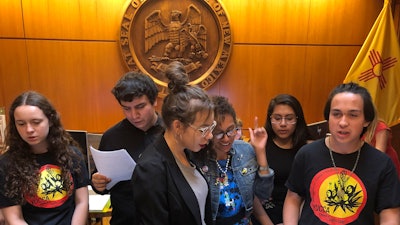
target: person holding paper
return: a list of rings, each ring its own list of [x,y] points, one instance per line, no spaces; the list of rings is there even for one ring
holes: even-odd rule
[[[212,132],[216,125],[214,120],[213,103],[205,92],[197,86],[190,86],[188,76],[182,63],[175,61],[166,68],[166,76],[170,81],[168,85],[169,94],[164,99],[162,110],[162,116],[166,129],[165,133],[154,141],[146,150],[138,160],[132,178],[132,185],[135,205],[139,224],[188,225],[199,225],[212,224],[210,208],[211,206],[207,182],[199,169],[188,159],[188,151],[198,152],[205,147],[213,136]]]
[[[132,159],[137,161],[139,156],[149,144],[155,140],[155,137],[160,135],[163,130],[161,120],[156,112],[158,90],[156,85],[150,77],[142,73],[132,72],[128,72],[118,81],[112,90],[112,93],[121,106],[125,118],[107,130],[102,137],[99,146],[99,150],[104,151],[113,151],[122,149],[126,149]],[[99,172],[95,172],[92,176],[92,186],[94,191],[99,194],[110,194],[112,209],[112,216],[110,221],[110,225],[120,225],[133,224],[136,220],[132,190],[129,179],[116,183],[110,190],[106,189],[106,185],[111,182],[111,178],[107,177]]]
[[[88,190],[89,178],[84,159],[79,146],[62,126],[59,114],[48,100],[42,95],[36,92],[29,91],[21,94],[12,102],[9,113],[9,121],[6,134],[6,142],[7,150],[0,158],[0,207],[4,215],[7,224],[74,225],[86,225],[88,213]]]

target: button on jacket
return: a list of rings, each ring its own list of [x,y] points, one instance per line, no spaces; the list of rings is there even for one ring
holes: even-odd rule
[[[231,157],[231,165],[235,180],[237,184],[245,205],[246,215],[248,218],[253,209],[253,197],[255,193],[260,199],[268,199],[271,195],[273,188],[274,171],[271,168],[269,175],[258,175],[258,165],[256,159],[256,155],[252,146],[248,143],[241,140],[235,140],[230,151]],[[208,158],[206,162],[194,161],[204,175],[207,180],[211,194],[212,214],[213,221],[215,221],[217,216],[219,203],[219,186],[215,182],[219,174],[215,159]]]

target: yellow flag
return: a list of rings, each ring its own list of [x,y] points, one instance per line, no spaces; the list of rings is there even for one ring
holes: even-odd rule
[[[374,24],[350,69],[345,78],[344,83],[353,82],[368,89],[371,95],[379,113],[379,117],[383,119],[390,126],[400,123],[400,62],[399,58],[400,54],[400,50],[399,43],[394,26],[389,0],[385,0],[383,8]]]

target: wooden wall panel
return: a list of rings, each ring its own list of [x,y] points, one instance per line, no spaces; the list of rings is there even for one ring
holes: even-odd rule
[[[26,53],[26,47],[25,40],[4,39],[0,39],[0,102],[0,106],[5,106],[7,110],[15,96],[24,90],[30,87],[29,70],[27,62]]]
[[[211,95],[219,94],[228,97],[235,107],[238,115],[244,122],[245,126],[253,125],[253,120],[254,116],[258,116],[261,125],[265,123],[266,110],[270,100],[272,98],[278,94],[285,93],[296,96],[302,104],[307,122],[311,123],[323,120],[323,109],[325,101],[331,89],[338,84],[342,82],[353,60],[360,47],[343,46],[345,47],[319,46],[293,46],[261,45],[251,46],[235,45],[233,54],[226,72],[221,76],[215,86],[211,87],[208,91]]]
[[[0,3],[0,37],[23,37],[24,35],[22,19],[21,5],[21,1],[11,0],[1,0]]]
[[[358,45],[363,43],[372,26],[380,12],[383,6],[383,0],[340,0],[336,1],[311,1],[310,8],[310,14],[308,19],[310,24],[308,32],[308,43],[312,43],[326,45],[326,44],[343,45]]]
[[[221,2],[223,2],[231,20],[233,37],[235,43],[276,43],[280,44],[284,43],[288,44],[299,43],[305,43],[307,40],[307,34],[309,19],[309,5],[311,0],[253,0],[249,1],[239,0],[226,0]]]
[[[81,39],[104,40],[117,40],[119,33],[118,27],[121,22],[123,14],[126,8],[126,4],[130,2],[126,0],[82,0],[78,1],[64,0],[22,0],[24,12],[24,20],[26,37],[31,38],[58,39]]]
[[[223,75],[207,90],[211,94],[219,94],[229,97],[247,126],[252,125],[254,115],[260,116],[260,125],[264,123],[267,104],[272,97],[279,93],[289,93],[295,95],[303,103],[308,123],[323,119],[321,112],[327,94],[333,86],[341,82],[354,59],[382,6],[384,0],[341,0],[331,1],[309,0],[254,0],[250,1],[234,0],[221,0],[230,17],[234,41],[231,59]],[[118,79],[126,70],[119,52],[118,39],[121,19],[129,0],[24,0],[18,1],[4,0],[5,6],[1,8],[0,29],[0,77],[8,77],[0,82],[0,104],[8,104],[21,91],[30,88],[43,92],[53,101],[61,113],[65,127],[69,129],[82,129],[91,132],[102,132],[122,117],[121,109],[109,91]],[[3,12],[8,12],[12,19],[6,27],[4,21]],[[23,17],[25,30],[17,31],[22,28]],[[18,41],[13,38],[27,38]]]
[[[383,4],[383,0],[354,0],[350,1],[346,0],[328,1],[298,0],[257,0],[251,1],[232,0],[228,1],[223,1],[226,9],[231,19],[235,43],[254,43],[279,44],[358,44],[364,40],[369,30],[365,27],[371,27],[380,11],[376,10],[382,8]]]
[[[280,93],[290,93],[296,95],[301,92],[302,87],[306,92],[307,86],[299,87],[298,83],[304,80],[305,73],[304,69],[306,49],[304,46],[288,46],[266,45],[244,46],[246,45],[235,45],[233,51],[227,70],[220,78],[217,84],[219,87],[218,93],[210,88],[210,94],[218,94],[228,97],[233,104],[239,117],[243,120],[245,126],[253,125],[253,120],[254,116],[259,116],[260,125],[265,123],[266,108],[271,98]]]
[[[340,83],[342,83],[353,61],[359,50],[359,47],[347,46],[311,46],[307,48],[305,68],[305,75],[303,82],[301,80],[298,84],[306,87],[303,92],[299,93],[300,99],[303,107],[307,122],[310,123],[324,120],[323,115],[323,110],[327,98],[331,90]]]
[[[41,41],[31,40],[27,42],[28,58],[30,69],[31,88],[44,94],[50,98],[62,115],[64,126],[68,129],[89,130],[92,132],[103,132],[105,128],[110,126],[123,117],[120,107],[110,92],[115,83],[119,78],[125,72],[122,60],[119,56],[118,48],[116,43],[51,41]]]
[[[397,32],[397,36],[398,36],[400,40],[400,0],[397,0],[392,2],[393,8],[392,6],[392,11],[394,19],[394,25]]]

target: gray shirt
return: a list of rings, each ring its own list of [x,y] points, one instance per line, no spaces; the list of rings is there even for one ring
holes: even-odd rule
[[[175,158],[176,161],[178,166],[183,174],[186,180],[189,184],[193,191],[196,197],[199,204],[200,212],[202,220],[203,225],[205,225],[206,224],[204,219],[205,217],[205,208],[206,200],[208,192],[208,185],[206,181],[202,175],[199,172],[194,165],[188,166],[183,165],[179,160]]]

